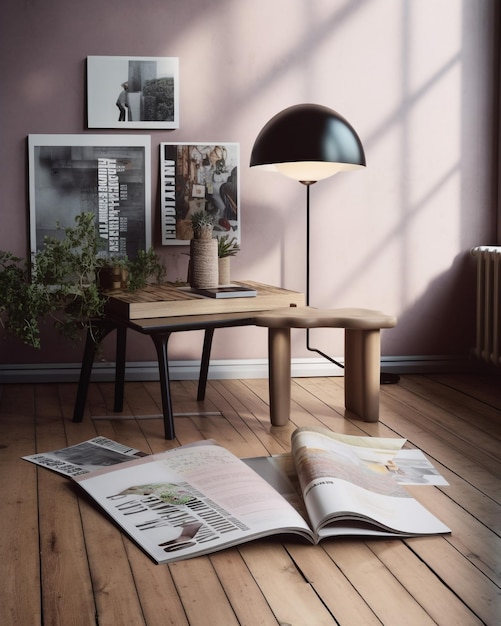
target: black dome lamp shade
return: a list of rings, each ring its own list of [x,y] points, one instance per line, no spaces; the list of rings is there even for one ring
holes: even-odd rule
[[[272,171],[276,171],[303,183],[312,183],[330,176],[338,172],[357,169],[366,165],[365,156],[361,141],[353,128],[346,119],[328,107],[315,104],[298,104],[290,107],[275,115],[263,128],[255,141],[250,158],[250,166]]]

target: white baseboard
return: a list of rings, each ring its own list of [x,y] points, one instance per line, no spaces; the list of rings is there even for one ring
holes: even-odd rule
[[[462,371],[472,371],[477,367],[476,362],[466,357],[406,356],[381,357],[382,372],[399,374],[428,373],[448,373]],[[79,381],[80,363],[72,364],[42,364],[0,365],[0,384],[15,383],[58,383]],[[211,360],[209,371],[209,379],[241,379],[264,378],[268,376],[267,359],[248,360]],[[292,358],[292,377],[302,377],[343,376],[343,368],[320,358]],[[157,362],[131,362],[126,364],[126,381],[154,381],[159,379]],[[169,365],[170,380],[197,380],[199,375],[200,361],[171,361]],[[114,381],[114,363],[95,363],[92,374],[92,380],[98,382]],[[339,357],[338,361],[342,363],[343,359]]]

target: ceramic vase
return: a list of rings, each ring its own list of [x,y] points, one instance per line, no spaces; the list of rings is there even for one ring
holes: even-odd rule
[[[230,257],[223,257],[218,259],[218,267],[219,285],[229,285],[231,281],[230,276]]]

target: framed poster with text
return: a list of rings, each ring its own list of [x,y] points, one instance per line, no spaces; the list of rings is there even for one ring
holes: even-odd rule
[[[96,233],[103,256],[126,255],[134,259],[139,249],[146,250],[151,246],[151,157],[149,136],[119,135],[28,135],[29,161],[30,240],[32,255],[42,248],[45,236],[58,237],[63,236],[57,227],[75,227],[75,215],[86,212],[93,212],[96,217]]]
[[[88,128],[144,129],[179,129],[179,58],[173,57],[88,56],[87,60]]]
[[[163,245],[187,245],[192,237],[191,216],[200,211],[206,211],[214,217],[214,236],[229,235],[230,239],[234,237],[240,243],[239,176],[239,143],[213,143],[207,144],[191,143],[160,143],[160,198]]]

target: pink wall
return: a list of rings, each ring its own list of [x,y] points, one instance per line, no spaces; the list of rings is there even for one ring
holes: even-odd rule
[[[26,136],[31,133],[94,133],[86,128],[85,60],[88,55],[177,56],[180,60],[181,86],[180,130],[151,132],[154,242],[166,261],[170,279],[185,278],[187,259],[183,249],[160,247],[158,193],[158,144],[162,141],[238,141],[241,148],[242,251],[233,262],[233,279],[254,279],[303,291],[305,275],[304,188],[293,181],[247,168],[254,138],[267,120],[284,107],[301,102],[315,102],[335,108],[353,124],[365,145],[368,167],[363,171],[339,175],[312,187],[312,304],[322,306],[361,306],[380,309],[399,316],[399,326],[384,335],[383,352],[387,355],[465,355],[473,343],[474,277],[470,247],[495,242],[493,146],[495,77],[495,0],[435,0],[432,4],[415,0],[185,0],[118,0],[75,2],[64,0],[5,0],[0,24],[1,106],[0,110],[2,217],[0,248],[25,254],[28,224]],[[1,363],[78,362],[81,348],[71,348],[47,328],[43,351],[37,352],[8,339],[1,342]],[[216,334],[213,356],[219,359],[263,358],[266,354],[265,332],[260,329],[223,330]],[[199,358],[200,335],[173,337],[170,356],[175,360]],[[129,361],[155,359],[147,339],[130,342]],[[315,335],[332,354],[342,355],[342,333]],[[303,338],[295,337],[294,356],[304,356]]]

